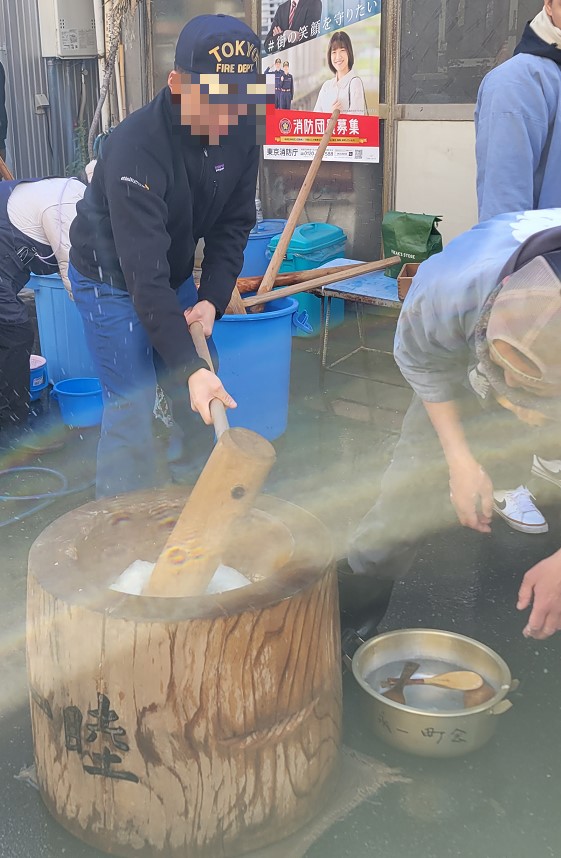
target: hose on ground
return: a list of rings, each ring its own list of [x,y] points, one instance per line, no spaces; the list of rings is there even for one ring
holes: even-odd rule
[[[40,493],[24,495],[13,495],[0,494],[0,502],[31,501],[40,501],[33,506],[5,520],[0,520],[0,528],[23,520],[43,509],[55,501],[65,496],[83,491],[91,487],[94,483],[93,479],[86,483],[69,489],[67,477],[57,470],[38,466],[19,466],[0,470],[0,480],[4,477],[16,475],[21,472],[31,472],[48,475],[58,480],[60,484],[58,489]]]

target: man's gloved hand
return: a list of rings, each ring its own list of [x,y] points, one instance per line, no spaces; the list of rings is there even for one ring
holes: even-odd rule
[[[228,408],[234,408],[238,406],[233,398],[228,394],[219,378],[214,373],[203,368],[198,370],[189,377],[188,384],[192,409],[200,414],[205,424],[210,425],[212,421],[210,410],[210,404],[213,399],[218,399]]]
[[[211,336],[216,314],[216,309],[211,302],[204,300],[199,302],[193,307],[187,309],[184,313],[185,318],[188,326],[198,321],[202,324],[204,333],[207,338]]]

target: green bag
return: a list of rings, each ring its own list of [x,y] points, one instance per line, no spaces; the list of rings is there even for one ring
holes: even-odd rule
[[[396,255],[401,257],[402,262],[384,270],[387,277],[397,278],[403,264],[421,262],[433,254],[441,251],[443,247],[441,235],[435,225],[443,219],[438,216],[394,211],[390,211],[384,215],[382,223],[382,238],[385,258]]]

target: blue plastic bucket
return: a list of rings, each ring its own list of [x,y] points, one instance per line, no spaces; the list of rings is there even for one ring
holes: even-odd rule
[[[269,263],[267,256],[267,248],[271,239],[282,232],[287,220],[279,219],[268,219],[262,221],[250,232],[244,254],[244,263],[239,276],[242,277],[263,275],[266,271]]]
[[[244,315],[224,315],[213,327],[213,337],[220,360],[219,375],[226,389],[236,400],[238,407],[227,412],[230,425],[248,428],[271,440],[278,438],[286,431],[288,415],[292,337],[293,323],[302,324],[303,320],[297,318],[298,308],[297,301],[291,298],[282,298],[266,304],[263,312]]]
[[[58,402],[63,422],[69,427],[88,427],[95,426],[101,423],[103,408],[101,385],[97,378],[73,378],[60,381],[55,384],[51,394]]]
[[[39,399],[42,391],[48,386],[48,378],[47,361],[43,356],[35,355],[30,355],[30,380],[29,384],[30,396],[30,401],[35,401]]]

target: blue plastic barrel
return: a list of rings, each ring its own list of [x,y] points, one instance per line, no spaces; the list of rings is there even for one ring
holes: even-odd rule
[[[51,394],[58,402],[63,422],[69,427],[92,427],[101,423],[103,408],[101,384],[98,378],[74,378],[60,381],[55,384]]]
[[[227,412],[230,425],[251,429],[269,440],[274,440],[286,431],[288,415],[292,337],[292,328],[298,309],[297,301],[291,298],[281,298],[266,304],[263,312],[244,315],[224,315],[213,327],[213,338],[220,358],[219,375],[226,389],[236,400],[238,407]]]
[[[75,304],[68,295],[59,275],[39,276],[32,275],[27,285],[35,291],[35,303],[41,348],[41,352],[47,361],[49,382],[53,384],[63,379],[94,376],[95,372],[93,361],[86,344],[82,319]]]
[[[282,232],[287,220],[279,219],[266,219],[255,225],[257,226],[250,232],[244,254],[244,264],[239,276],[243,277],[263,275],[266,271],[269,263],[269,259],[266,254],[268,245],[271,239]]]

